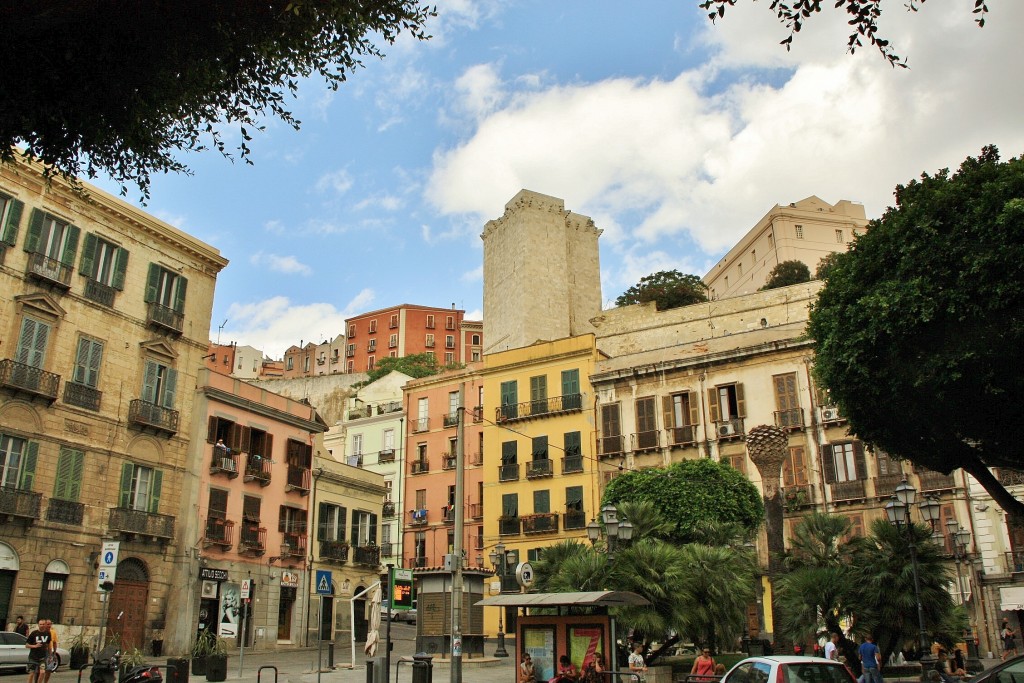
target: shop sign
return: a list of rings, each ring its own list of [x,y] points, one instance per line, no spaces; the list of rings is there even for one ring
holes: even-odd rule
[[[199,578],[204,580],[219,581],[227,581],[229,577],[227,570],[203,567],[205,568],[200,568]]]
[[[281,576],[281,585],[285,587],[298,587],[299,583],[299,578],[298,573],[287,571],[282,571]]]

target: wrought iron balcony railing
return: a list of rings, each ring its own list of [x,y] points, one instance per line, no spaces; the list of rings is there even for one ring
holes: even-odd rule
[[[853,481],[834,482],[830,484],[833,501],[841,501],[860,500],[865,498],[865,491],[864,480],[851,480]]]
[[[225,448],[214,446],[212,450],[210,465],[210,474],[223,474],[232,479],[238,477],[238,455]]]
[[[598,437],[598,454],[599,458],[613,458],[622,456],[624,452],[624,439],[622,435],[611,435]]]
[[[513,517],[499,517],[499,535],[505,536],[514,535],[519,535],[521,530],[521,518],[517,516]]]
[[[544,399],[537,399],[520,403],[504,405],[496,408],[496,422],[503,422],[543,417],[582,410],[582,395],[577,393],[561,396],[557,396]]]
[[[85,507],[83,503],[54,498],[50,498],[48,502],[46,519],[50,521],[64,524],[77,525],[82,525],[84,518],[84,513]]]
[[[175,520],[173,516],[165,515],[127,508],[110,508],[110,513],[108,525],[110,530],[127,535],[140,535],[159,539],[166,542],[173,538]]]
[[[582,455],[568,455],[562,458],[562,474],[583,472],[583,459]]]
[[[956,487],[955,479],[952,474],[944,474],[933,471],[919,471],[918,476],[922,492],[928,492],[946,490],[952,489]]]
[[[221,546],[226,549],[233,545],[233,538],[234,522],[226,519],[219,515],[212,515],[207,518],[206,524],[206,528],[203,540],[205,544]]]
[[[499,466],[499,482],[514,481],[519,480],[520,476],[519,469],[519,465],[516,463],[510,463]]]
[[[283,532],[280,553],[282,557],[301,558],[306,558],[307,540],[307,536],[305,533],[293,532]]]
[[[334,563],[342,564],[348,561],[349,545],[347,542],[338,540],[320,540],[320,559]]]
[[[457,458],[455,454],[450,454],[446,453],[442,455],[442,470],[452,470],[456,468],[457,464]]]
[[[412,429],[413,433],[418,433],[425,432],[429,430],[429,417],[423,417],[412,420]]]
[[[266,549],[266,541],[267,529],[259,526],[255,523],[247,521],[243,521],[241,528],[239,540],[239,552],[261,555],[265,553]]]
[[[183,330],[183,325],[184,315],[171,308],[155,302],[148,303],[148,315],[147,322],[155,326],[176,334],[181,334]]]
[[[311,472],[308,468],[289,465],[288,468],[286,482],[286,490],[294,490],[299,492],[300,494],[305,495],[309,493],[311,486]]]
[[[644,451],[656,449],[660,447],[660,433],[656,430],[651,430],[634,433],[631,438],[634,451]]]
[[[443,520],[445,524],[452,524],[455,522],[455,518],[456,512],[454,506],[446,506],[443,510]]]
[[[262,486],[268,486],[271,482],[271,464],[269,460],[257,454],[251,454],[247,456],[243,480],[245,482],[257,481]]]
[[[386,518],[394,517],[396,508],[394,502],[389,501],[383,503],[382,510],[382,516]]]
[[[775,424],[779,428],[792,431],[802,429],[805,425],[803,410],[800,408],[795,408],[787,410],[774,412]]]
[[[547,458],[542,459],[536,459],[527,463],[527,471],[526,475],[528,479],[553,476],[553,461]]]
[[[74,382],[69,381],[64,384],[65,388],[63,398],[64,403],[94,411],[99,411],[102,397],[102,392],[92,387]]]
[[[411,464],[411,474],[419,474],[429,472],[429,461],[425,460],[414,460]]]
[[[176,434],[178,429],[179,415],[178,411],[160,406],[141,399],[130,400],[128,419],[134,426],[146,429],[151,429],[171,435]]]
[[[443,426],[446,428],[453,427],[457,426],[458,422],[458,412],[443,414]]]
[[[34,399],[38,398],[52,404],[57,398],[60,379],[59,375],[10,359],[0,360],[0,388],[19,394],[25,394]]]
[[[83,293],[86,298],[109,308],[113,307],[114,302],[117,290],[110,286],[91,279],[87,279],[84,288]]]
[[[583,510],[567,510],[563,515],[563,529],[567,530],[584,529],[587,523],[585,513]]]
[[[42,494],[10,487],[0,487],[0,514],[18,518],[29,522],[40,519],[40,515]]]
[[[45,281],[65,290],[70,288],[72,267],[40,253],[30,253],[26,271],[26,275]]]
[[[895,474],[881,475],[877,476],[874,481],[875,485],[875,496],[881,499],[889,499],[895,492],[896,487],[902,482],[904,475],[901,473],[893,473]]]
[[[668,445],[672,447],[679,447],[696,445],[697,440],[696,434],[697,432],[697,425],[685,425],[672,428],[666,430],[668,441]]]
[[[522,529],[524,534],[558,533],[559,516],[557,513],[541,513],[522,517]]]
[[[373,545],[366,545],[364,546],[356,546],[353,550],[353,563],[374,567],[379,566],[380,562],[380,547]]]
[[[381,557],[392,557],[397,549],[397,545],[390,542],[383,542],[380,547],[381,549]]]

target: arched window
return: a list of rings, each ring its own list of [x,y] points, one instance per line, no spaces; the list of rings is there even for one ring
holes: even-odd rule
[[[38,612],[38,619],[49,619],[56,623],[61,623],[65,588],[70,571],[68,565],[61,560],[53,560],[47,566],[44,573]]]

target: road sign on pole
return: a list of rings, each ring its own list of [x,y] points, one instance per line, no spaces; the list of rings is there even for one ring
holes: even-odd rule
[[[329,570],[316,570],[316,594],[323,596],[327,596],[332,595],[332,572]]]
[[[240,596],[242,599],[246,599],[250,598],[251,584],[251,579],[245,579],[241,581]]]
[[[115,541],[106,541],[102,545],[97,585],[98,590],[103,591],[102,585],[108,582],[112,585],[115,581],[116,572],[119,550],[119,542]]]

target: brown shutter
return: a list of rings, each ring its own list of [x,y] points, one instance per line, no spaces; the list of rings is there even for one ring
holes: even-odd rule
[[[227,445],[235,452],[241,452],[242,438],[242,427],[236,423],[230,423],[230,427],[228,431],[228,436]]]
[[[279,509],[279,522],[278,531],[283,532],[288,531],[286,523],[286,514],[287,506],[281,505]]]
[[[832,483],[836,481],[836,474],[833,449],[832,444],[823,444],[821,447],[821,452],[823,467],[823,474],[826,483]]]
[[[699,425],[699,392],[692,391],[687,394],[689,410],[689,425],[694,426]]]
[[[238,449],[241,452],[250,453],[251,445],[251,427],[242,426],[240,429],[240,445]]]
[[[210,415],[208,423],[208,429],[207,442],[212,444],[216,442],[216,432],[217,428],[218,418]]]
[[[265,453],[260,455],[268,459],[273,460],[273,435],[269,433],[265,433]]]
[[[735,391],[737,407],[737,417],[744,418],[746,417],[745,410],[745,402],[743,384],[741,383],[735,383]]]
[[[717,388],[713,387],[708,390],[708,395],[710,418],[712,422],[717,422],[721,420]]]
[[[673,408],[674,402],[674,397],[671,395],[663,397],[663,423],[664,429],[668,430],[677,426],[674,422],[674,412]]]
[[[867,475],[866,462],[863,443],[857,439],[853,444],[855,460],[855,465],[857,469],[856,478],[862,480],[867,479]]]
[[[781,411],[788,409],[786,397],[787,398],[785,375],[777,375],[772,378],[773,380],[774,390],[776,406],[776,410]]]

